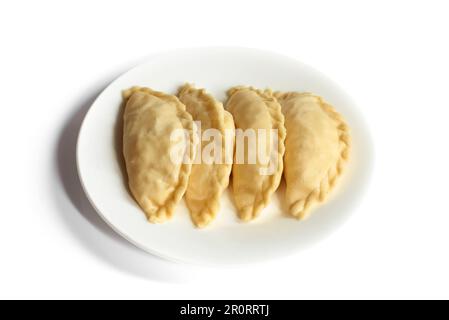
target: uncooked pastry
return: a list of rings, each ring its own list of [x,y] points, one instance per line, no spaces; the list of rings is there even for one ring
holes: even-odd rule
[[[256,140],[258,145],[263,144],[261,149],[264,156],[270,156],[272,157],[268,165],[259,161],[258,156],[255,163],[249,163],[248,151],[252,148],[248,145],[245,145],[244,152],[244,157],[245,163],[236,160],[239,155],[239,139],[237,134],[236,139],[236,151],[232,174],[232,181],[234,200],[240,218],[244,221],[248,221],[257,217],[262,209],[269,203],[271,196],[278,187],[281,179],[283,168],[282,158],[284,153],[284,142],[286,133],[284,125],[284,117],[281,111],[281,107],[274,97],[270,90],[263,91],[250,87],[237,86],[228,91],[228,99],[226,108],[231,112],[234,118],[236,130],[239,129],[244,130],[251,129],[255,130],[264,129],[268,131],[268,139],[260,140],[258,136]],[[277,130],[277,147],[271,143],[271,129]],[[274,164],[274,170],[272,174],[266,175],[261,174],[261,169],[266,168]]]
[[[191,215],[192,220],[197,227],[204,227],[214,220],[220,208],[220,199],[223,192],[228,185],[232,166],[234,135],[234,122],[231,114],[224,110],[222,103],[217,101],[203,89],[198,89],[189,84],[185,84],[179,91],[178,96],[181,102],[185,104],[188,112],[192,115],[194,121],[197,122],[197,127],[201,128],[201,133],[206,133],[210,129],[215,129],[217,134],[213,139],[207,139],[204,135],[200,142],[201,147],[197,155],[198,163],[194,162],[190,176],[185,198],[186,203]],[[206,151],[205,149],[208,145],[213,146],[218,154],[213,153],[214,160],[212,162],[202,156],[201,151]],[[230,161],[226,161],[226,155],[229,157]]]
[[[274,93],[282,107],[282,111],[285,117],[285,126],[287,130],[287,135],[285,143],[284,172],[286,183],[286,199],[290,214],[298,219],[302,219],[308,216],[313,205],[324,200],[342,172],[343,166],[349,155],[350,144],[349,129],[340,114],[336,112],[332,106],[325,102],[322,98],[309,93],[302,93],[291,92],[287,93]]]
[[[123,92],[123,96],[126,102],[124,117],[123,149],[130,189],[135,199],[144,211],[149,221],[155,223],[161,223],[171,218],[177,204],[185,193],[191,168],[191,161],[172,161],[172,149],[178,141],[172,139],[171,133],[177,129],[186,130],[189,134],[183,145],[179,150],[193,158],[195,151],[195,125],[190,114],[185,110],[185,106],[174,96],[144,88],[135,87]]]

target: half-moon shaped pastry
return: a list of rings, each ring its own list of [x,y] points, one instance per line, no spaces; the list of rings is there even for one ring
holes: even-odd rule
[[[283,168],[284,141],[286,134],[281,107],[269,90],[262,91],[249,87],[239,87],[231,88],[228,92],[228,99],[226,108],[233,114],[236,130],[236,145],[232,175],[232,180],[234,200],[240,219],[247,221],[254,219],[269,202],[272,195],[278,187],[281,179]],[[251,131],[255,137],[256,144],[251,142]],[[263,140],[259,133],[266,134]],[[269,161],[261,161],[260,154],[264,159]],[[256,152],[258,157],[253,157]]]
[[[349,155],[350,144],[349,129],[341,116],[333,108],[321,98],[309,93],[300,93],[291,92],[287,93],[274,93],[280,103],[285,117],[285,124],[287,131],[287,135],[285,143],[286,150],[284,160],[284,175],[286,183],[286,199],[290,214],[299,219],[307,218],[313,205],[324,200],[342,172],[343,166]]]
[[[232,166],[234,135],[234,122],[231,114],[224,110],[222,103],[217,101],[203,89],[198,89],[188,84],[180,88],[178,95],[179,99],[186,105],[187,110],[192,116],[200,131],[198,131],[202,136],[199,145],[202,147],[197,151],[196,160],[193,164],[185,197],[185,200],[190,212],[192,220],[197,227],[206,227],[215,217],[220,208],[220,198],[223,192],[228,187]],[[227,156],[230,161],[225,161]],[[208,152],[210,148],[213,152]]]
[[[124,115],[123,150],[128,177],[130,190],[135,199],[144,211],[149,221],[155,223],[161,223],[172,217],[175,207],[185,193],[191,168],[189,157],[193,157],[196,149],[195,125],[190,114],[185,110],[185,106],[174,96],[144,88],[135,87],[123,92],[123,96],[126,102]],[[182,133],[175,140],[172,135],[177,130]],[[174,159],[173,154],[181,155],[184,159]],[[178,153],[172,151],[177,149]]]

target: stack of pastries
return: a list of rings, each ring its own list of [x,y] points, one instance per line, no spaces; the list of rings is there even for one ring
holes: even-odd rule
[[[261,90],[251,87],[239,86],[228,89],[226,107],[203,89],[187,84],[179,89],[177,96],[155,91],[148,88],[134,87],[123,92],[125,103],[123,141],[123,150],[130,191],[150,222],[161,223],[170,219],[173,215],[177,204],[184,198],[194,224],[201,228],[210,224],[220,210],[220,200],[231,179],[234,202],[238,216],[243,222],[255,219],[268,204],[273,194],[277,189],[283,175],[286,185],[286,203],[290,215],[299,219],[307,218],[313,206],[323,201],[334,186],[349,156],[350,144],[349,129],[342,117],[334,108],[320,97],[310,93],[288,92],[273,92],[269,89]],[[244,160],[249,160],[249,147],[238,143],[238,132],[249,130],[269,132],[266,139],[257,134],[256,141],[267,161],[239,161],[240,153]],[[211,146],[208,139],[197,134],[214,128],[214,161],[203,161],[201,155]],[[179,157],[183,161],[173,161],[174,149]],[[172,135],[178,129],[185,134],[177,136]],[[223,151],[216,154],[216,147]]]

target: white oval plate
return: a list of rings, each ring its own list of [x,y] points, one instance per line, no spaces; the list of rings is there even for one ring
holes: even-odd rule
[[[372,145],[367,128],[357,108],[348,96],[334,83],[317,71],[295,60],[281,55],[252,49],[236,48],[198,48],[178,50],[154,56],[145,63],[130,70],[111,83],[96,99],[85,118],[79,134],[77,149],[77,159],[79,175],[84,189],[93,206],[105,221],[118,233],[137,246],[148,252],[171,260],[201,264],[232,264],[258,261],[290,254],[323,238],[343,223],[348,217],[365,190],[372,168]],[[121,91],[132,86],[146,86],[169,93],[173,93],[186,81],[205,88],[223,102],[227,88],[236,85],[250,85],[261,88],[269,87],[278,90],[310,91],[325,98],[345,117],[352,129],[353,147],[350,161],[345,174],[327,202],[314,210],[312,216],[307,221],[298,221],[285,215],[282,210],[283,184],[269,206],[263,210],[260,217],[252,223],[238,222],[229,191],[223,197],[221,210],[211,227],[201,230],[194,228],[184,203],[180,203],[173,219],[165,224],[155,225],[147,222],[143,213],[128,192],[123,177],[123,161],[119,150],[120,124]]]

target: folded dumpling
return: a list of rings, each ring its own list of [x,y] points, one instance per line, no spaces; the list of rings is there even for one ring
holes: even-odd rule
[[[321,98],[309,93],[274,93],[282,107],[282,111],[285,117],[285,126],[287,130],[287,135],[285,143],[284,174],[286,185],[286,199],[291,216],[301,219],[307,217],[310,209],[315,203],[323,201],[334,185],[337,177],[341,174],[344,162],[348,159],[350,144],[349,129],[343,119],[333,108]]]
[[[231,114],[224,110],[222,103],[217,101],[203,89],[198,89],[188,84],[180,88],[178,96],[182,103],[186,105],[187,110],[192,116],[199,130],[200,138],[199,149],[196,155],[196,159],[193,165],[188,185],[185,196],[185,200],[193,221],[196,226],[201,227],[205,227],[215,218],[220,206],[220,197],[228,185],[232,166],[234,135],[234,122]]]
[[[279,186],[283,169],[284,140],[286,135],[281,107],[269,90],[262,91],[249,87],[233,87],[228,92],[227,110],[233,115],[236,129],[236,145],[232,175],[232,181],[234,201],[241,219],[247,221],[254,219],[269,202],[271,196]]]
[[[191,159],[194,155],[196,148],[195,125],[190,114],[185,110],[185,106],[174,96],[144,88],[136,87],[125,91],[123,95],[126,102],[124,114],[123,149],[130,189],[135,199],[144,211],[149,221],[155,223],[163,222],[172,217],[175,207],[185,193],[191,168]]]

